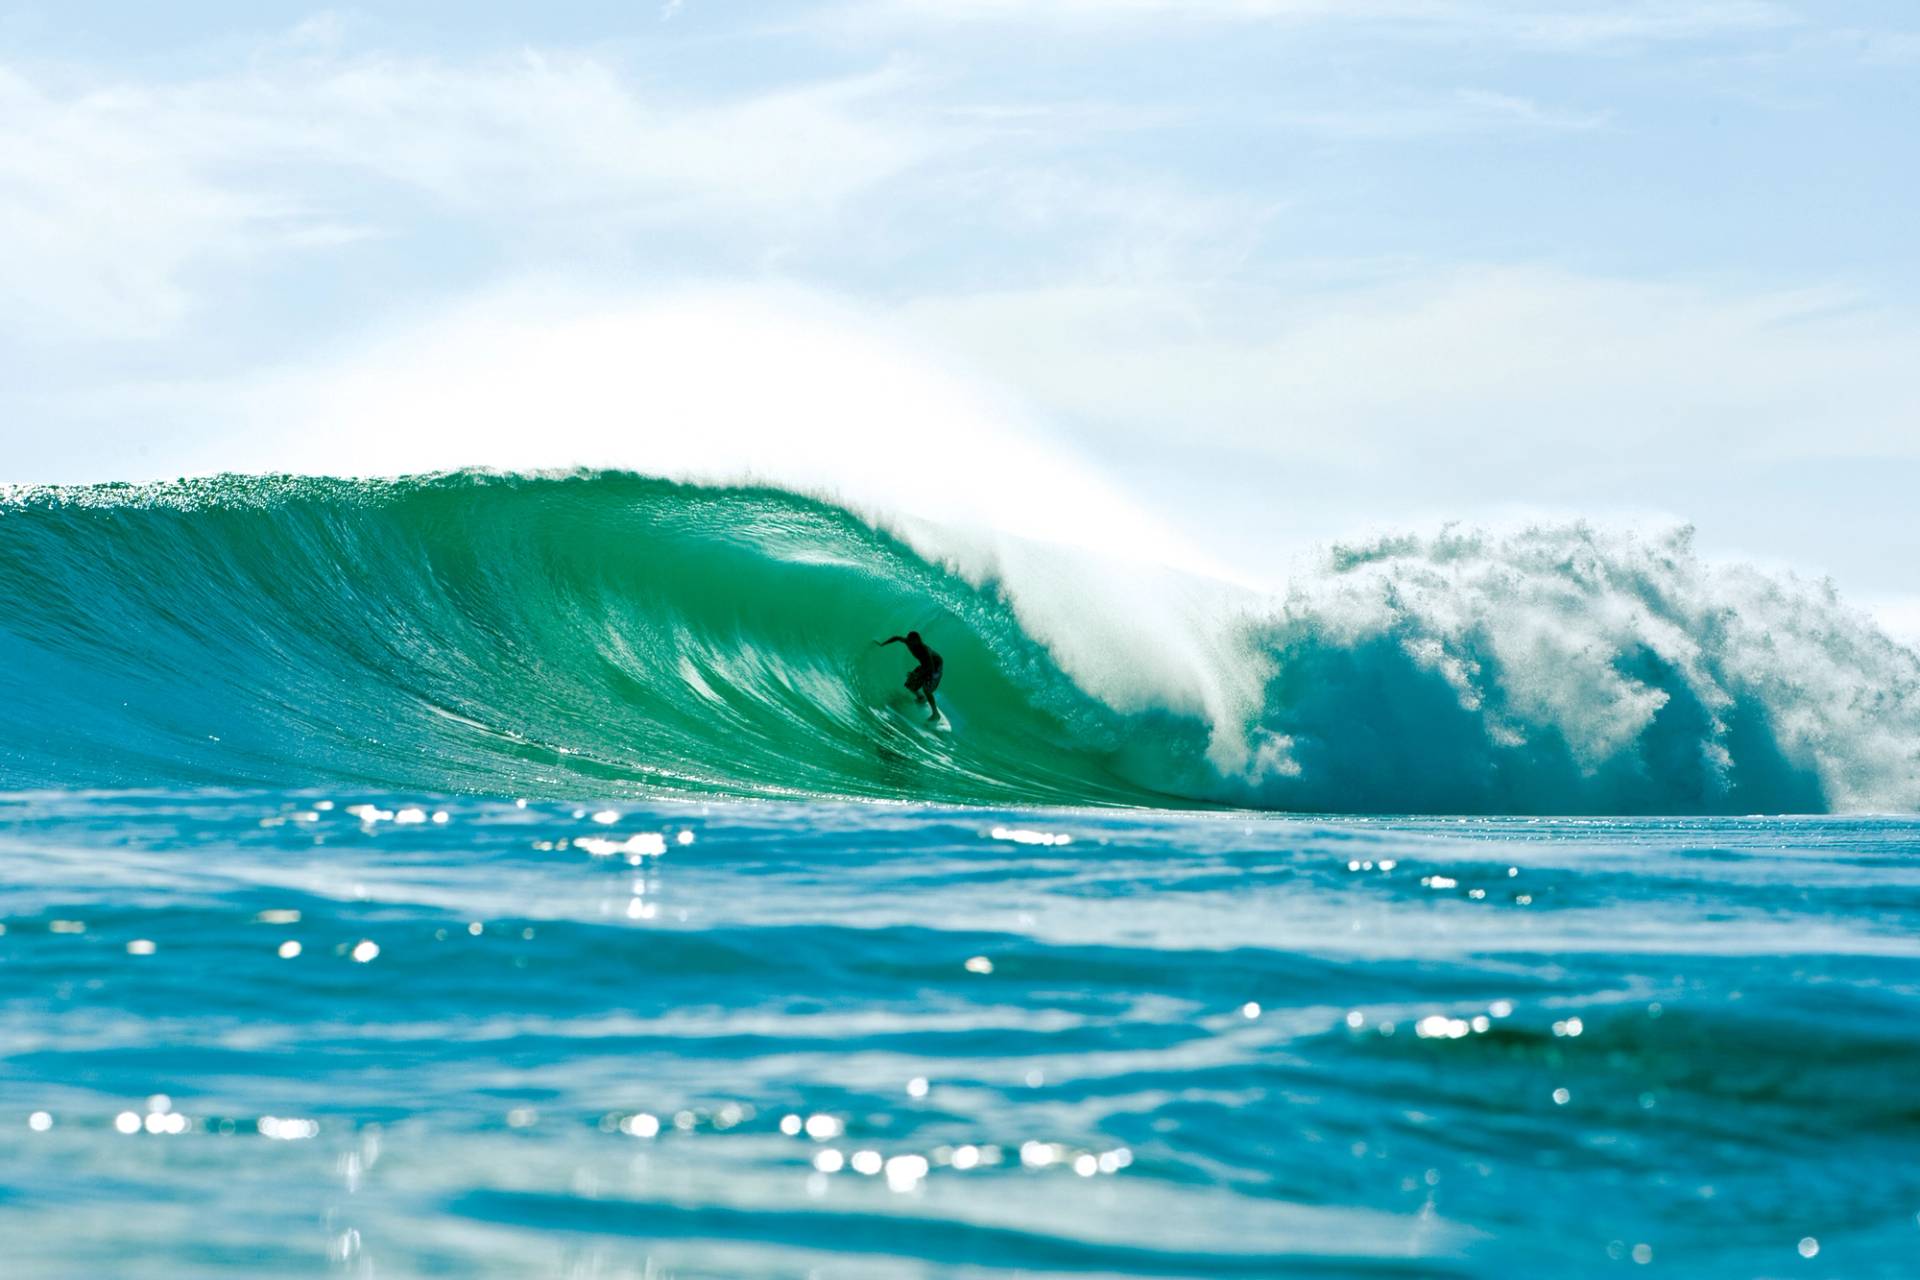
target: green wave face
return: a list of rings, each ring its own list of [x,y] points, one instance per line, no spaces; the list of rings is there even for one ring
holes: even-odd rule
[[[993,560],[1014,584],[949,571],[844,509],[776,489],[690,487],[618,472],[536,477],[466,473],[399,481],[229,477],[181,484],[12,491],[0,511],[0,789],[262,784],[541,796],[700,794],[872,797],[991,804],[1235,804],[1294,812],[1723,813],[1908,810],[1920,801],[1920,659],[1817,585],[1699,561],[1682,532],[1655,538],[1568,525],[1498,537],[1452,533],[1339,549],[1279,597],[1183,614],[1182,588],[1144,579],[1115,593],[1075,575],[1092,562]],[[902,684],[912,659],[873,640],[915,628],[944,656],[947,730],[932,729]],[[1020,619],[1061,624],[1088,694]]]
[[[690,487],[621,473],[539,478],[463,474],[403,482],[230,478],[163,486],[26,491],[0,512],[0,583],[12,604],[0,631],[0,786],[347,784],[500,794],[605,794],[624,790],[866,796],[977,802],[1161,803],[1205,789],[1202,727],[1170,717],[1158,725],[1149,762],[1120,718],[1080,692],[1020,628],[1003,600],[931,564],[841,509],[773,489]],[[899,645],[876,649],[873,639],[918,628],[947,660],[940,698],[952,728],[931,730],[902,682],[913,662]]]

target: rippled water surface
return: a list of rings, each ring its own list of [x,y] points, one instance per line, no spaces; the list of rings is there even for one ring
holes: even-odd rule
[[[0,797],[0,1225],[9,1276],[1076,1276],[1461,1275],[1911,1276],[1920,1261],[1920,825],[1911,820],[1364,821],[747,803],[656,807],[490,803],[425,796],[195,793]]]

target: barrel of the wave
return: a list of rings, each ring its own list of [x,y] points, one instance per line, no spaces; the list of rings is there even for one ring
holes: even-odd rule
[[[623,473],[559,477],[459,474],[390,482],[231,477],[169,485],[16,493],[0,522],[0,586],[17,605],[0,622],[0,785],[376,785],[511,794],[701,793],[857,796],[949,801],[1098,803],[1152,800],[1110,768],[1119,718],[1078,689],[996,592],[929,561],[867,520],[812,498],[770,489],[686,486]],[[911,664],[871,646],[877,628],[905,624],[932,636],[954,679],[938,689],[952,732],[929,731],[903,684]]]

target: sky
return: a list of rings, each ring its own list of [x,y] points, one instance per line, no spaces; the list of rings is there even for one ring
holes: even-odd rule
[[[668,467],[695,441],[726,465],[811,458],[816,479],[891,464],[921,494],[976,490],[1009,473],[1005,506],[1029,511],[1079,465],[1241,576],[1269,581],[1299,548],[1372,531],[1536,519],[1692,523],[1703,551],[1826,576],[1905,634],[1920,634],[1920,155],[1920,9],[1843,0],[789,0],[785,3],[412,3],[364,9],[184,0],[177,4],[0,5],[0,482],[142,479],[226,468],[610,462]]]

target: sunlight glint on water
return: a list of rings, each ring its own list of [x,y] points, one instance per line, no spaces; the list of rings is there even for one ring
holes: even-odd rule
[[[408,794],[173,793],[17,796],[0,804],[4,1058],[0,1062],[0,1215],[14,1275],[464,1274],[881,1275],[1585,1274],[1645,1263],[1699,1276],[1786,1274],[1812,1256],[1847,1276],[1900,1276],[1920,1243],[1915,1121],[1904,1083],[1920,1068],[1917,826],[1902,820],[1290,821],[1239,817],[770,804],[516,804]]]

